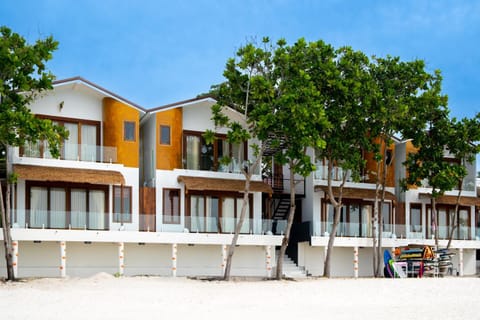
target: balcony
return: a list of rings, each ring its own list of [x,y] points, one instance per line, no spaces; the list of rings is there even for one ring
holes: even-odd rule
[[[88,162],[111,163],[117,163],[117,148],[113,147],[82,144],[64,143],[61,148],[59,159],[63,160],[84,161]],[[49,151],[47,142],[28,143],[20,149],[20,157],[24,157],[48,159],[53,159],[53,158]]]
[[[110,214],[98,212],[75,212],[43,210],[13,210],[12,215],[13,227],[25,229],[54,229],[77,230],[110,230]],[[183,219],[176,217],[168,223],[161,225],[158,231],[155,225],[156,216],[151,214],[139,214],[139,232],[158,232],[167,231],[166,225],[170,226],[175,225],[179,226],[179,232],[200,233],[216,233],[233,234],[235,230],[236,219],[232,218],[198,217],[186,217]],[[245,219],[240,234],[268,235],[283,235],[286,224],[286,220],[277,220]],[[111,222],[124,224],[135,223],[134,215],[113,213]],[[184,226],[180,223],[184,221]]]
[[[97,212],[73,212],[61,211],[39,210],[13,210],[13,221],[24,221],[21,223],[17,222],[13,224],[14,227],[21,228],[44,229],[58,229],[81,230],[109,230],[109,216],[107,213]]]
[[[408,239],[432,239],[432,230],[428,229],[428,234],[426,233],[427,228],[423,226],[419,225],[410,226],[398,224],[384,224],[383,227],[382,237],[385,238]],[[373,236],[372,225],[364,223],[341,223],[337,226],[336,237],[370,238]],[[480,228],[473,228],[465,226],[460,226],[454,230],[453,240],[478,240],[480,235]],[[313,236],[322,237],[329,236],[332,229],[332,225],[317,221],[313,223]],[[448,240],[451,228],[446,226],[440,226],[438,229],[438,234],[439,240]]]

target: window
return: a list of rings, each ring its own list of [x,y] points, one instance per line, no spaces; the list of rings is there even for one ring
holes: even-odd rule
[[[411,204],[410,209],[410,232],[419,232],[419,233],[423,232],[422,213],[422,209],[421,204]]]
[[[217,136],[214,144],[207,144],[201,132],[186,131],[183,138],[184,146],[183,154],[184,154],[184,169],[201,170],[218,171],[233,172],[237,173],[241,172],[241,166],[247,154],[247,144],[245,143],[241,145],[233,145],[228,143],[225,136]],[[220,160],[225,157],[230,158],[231,160],[229,165],[226,165]]]
[[[92,186],[80,184],[63,184],[44,182],[35,182],[27,181],[27,216],[26,221],[31,228],[76,229],[103,230],[108,229],[108,209],[107,207],[108,187],[102,186]]]
[[[124,141],[135,141],[135,122],[127,121],[125,121],[124,124]]]
[[[68,139],[63,140],[60,157],[65,160],[86,161],[90,161],[94,162],[99,161],[100,151],[99,153],[98,147],[100,144],[100,122],[97,121],[72,119],[56,117],[48,117],[55,124],[64,127],[69,133]],[[40,158],[52,158],[47,141],[38,141],[33,143],[29,143],[21,148],[21,156]],[[41,115],[39,117],[43,119],[48,118]]]
[[[448,239],[454,225],[456,226],[455,231],[454,229],[453,239],[464,240],[471,240],[471,232],[470,207],[459,207],[458,214],[455,214],[455,205],[438,204],[436,209],[438,219],[437,221],[438,235],[439,239]],[[431,206],[427,206],[427,213],[431,224],[432,219],[431,214]],[[433,230],[432,227],[429,231],[429,237],[433,236]]]
[[[132,187],[128,186],[113,186],[113,222],[120,223],[128,223],[132,222],[131,208],[132,200]]]
[[[232,194],[212,195],[205,195],[198,193],[194,193],[190,192],[186,198],[186,214],[189,218],[190,223],[188,223],[191,232],[210,232],[233,233],[237,222],[240,217],[243,204],[243,197]],[[240,232],[245,233],[250,232],[252,212],[252,198],[250,197],[247,206],[245,219]]]
[[[353,199],[344,199],[340,214],[340,222],[337,227],[336,234],[337,236],[358,237],[368,237],[372,236],[372,228],[374,209],[374,204],[371,202]],[[325,222],[325,228],[323,232],[331,233],[334,220],[334,206],[327,202],[323,207],[324,213],[323,218]],[[383,225],[383,232],[391,232],[392,230],[391,226],[392,216],[391,207],[389,203],[383,203],[382,210],[382,217],[381,222]]]
[[[180,189],[163,189],[163,223],[170,224],[180,224]]]
[[[171,139],[170,126],[165,125],[161,125],[160,128],[160,144],[165,145],[170,145],[171,143]]]

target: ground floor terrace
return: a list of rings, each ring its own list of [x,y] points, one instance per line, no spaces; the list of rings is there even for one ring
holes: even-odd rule
[[[61,277],[72,276],[85,277],[101,272],[119,275],[198,276],[223,276],[229,246],[232,240],[232,234],[152,232],[39,229],[12,229],[15,274],[19,277]],[[232,265],[232,275],[239,276],[271,277],[275,258],[275,247],[281,245],[282,235],[264,235],[242,234],[238,240]],[[5,260],[0,258],[0,276],[5,276]],[[4,257],[4,249],[2,245],[0,255]]]
[[[343,236],[335,237],[334,246],[331,259],[332,273],[332,277],[368,277],[373,276],[373,239]],[[327,251],[328,241],[328,237],[324,236],[313,236],[309,242],[302,242],[298,243],[298,266],[304,268],[307,273],[312,276],[322,276],[324,271],[324,264]],[[453,254],[452,261],[452,266],[451,275],[468,276],[475,275],[477,271],[476,264],[476,253],[480,246],[480,241],[453,240],[449,250]],[[428,246],[435,247],[435,241],[431,239],[409,238],[382,238],[382,250],[389,250],[393,253],[396,248]],[[439,240],[439,248],[446,248],[448,240]]]

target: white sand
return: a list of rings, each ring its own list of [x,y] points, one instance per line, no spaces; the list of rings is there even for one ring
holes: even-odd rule
[[[86,279],[42,279],[11,283],[0,283],[0,319],[183,319],[313,319],[480,319],[480,278],[402,279],[314,279],[299,281],[236,281],[230,282],[193,280],[182,278],[143,277],[119,278],[101,273]]]

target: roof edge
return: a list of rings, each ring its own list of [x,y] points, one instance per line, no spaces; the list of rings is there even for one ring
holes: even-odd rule
[[[147,112],[147,109],[129,100],[124,98],[121,96],[99,85],[84,78],[80,76],[72,77],[53,81],[52,84],[54,86],[58,86],[71,83],[78,82],[82,82],[88,86],[98,91],[99,91],[108,96],[116,99],[137,109],[143,112]]]

